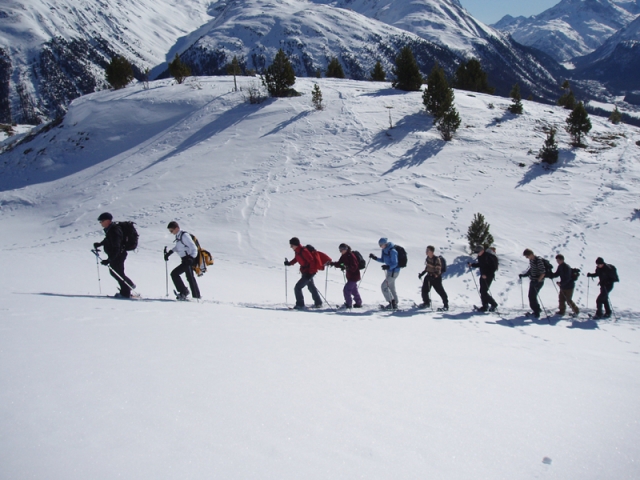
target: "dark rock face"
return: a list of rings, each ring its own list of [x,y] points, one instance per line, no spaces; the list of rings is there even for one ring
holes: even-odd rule
[[[12,122],[12,116],[9,98],[10,88],[10,82],[12,66],[11,60],[8,54],[4,49],[0,48],[0,123],[11,124]]]

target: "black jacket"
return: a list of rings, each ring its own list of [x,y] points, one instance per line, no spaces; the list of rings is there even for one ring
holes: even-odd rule
[[[567,263],[563,263],[558,266],[556,270],[551,276],[551,278],[560,278],[560,289],[565,290],[571,290],[575,288],[575,281],[572,279],[571,268]]]
[[[606,264],[600,268],[596,268],[596,272],[592,274],[588,274],[589,277],[599,277],[599,285],[603,286],[608,288],[613,286],[614,281],[613,280],[614,275],[612,270],[608,264]]]
[[[122,230],[120,226],[113,222],[108,227],[104,229],[105,233],[105,239],[100,243],[104,248],[104,250],[110,260],[111,260],[121,255],[124,250],[123,243],[123,238],[124,238]]]
[[[479,267],[481,275],[490,276],[494,276],[496,271],[498,267],[498,261],[496,256],[493,252],[489,252],[489,250],[485,250],[483,254],[478,256],[477,261],[469,266],[473,268]]]

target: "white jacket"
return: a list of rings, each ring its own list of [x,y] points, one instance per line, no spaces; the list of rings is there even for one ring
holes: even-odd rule
[[[185,231],[180,230],[175,236],[175,245],[173,251],[178,254],[181,258],[188,255],[194,258],[197,257],[198,252],[195,244],[189,233]]]

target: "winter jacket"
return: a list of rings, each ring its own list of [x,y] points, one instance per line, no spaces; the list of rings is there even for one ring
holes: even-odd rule
[[[598,277],[599,281],[599,285],[608,288],[613,286],[613,272],[608,264],[604,264],[604,266],[600,268],[596,268],[596,272],[592,274],[588,274],[589,277]]]
[[[524,275],[530,277],[530,279],[537,281],[545,272],[545,267],[542,258],[538,256],[534,256],[534,258],[529,261],[530,263],[529,268]]]
[[[343,265],[345,268],[347,281],[361,281],[361,276],[360,271],[357,259],[350,249],[349,251],[342,255],[338,261],[331,264],[333,266],[339,268]]]
[[[483,254],[478,256],[476,262],[470,265],[470,267],[475,268],[479,268],[481,275],[489,277],[493,277],[498,267],[498,260],[495,254],[486,249]]]
[[[435,255],[432,257],[426,256],[425,266],[426,264],[425,270],[428,276],[437,277],[441,276],[441,269],[442,269],[440,257]]]
[[[395,246],[393,243],[389,242],[383,250],[382,248],[381,258],[378,258],[376,261],[383,263],[389,266],[388,271],[392,273],[400,272],[400,268],[398,264],[398,254],[394,247]]]
[[[315,275],[317,271],[313,254],[306,248],[301,245],[296,247],[295,251],[295,258],[289,261],[289,265],[300,264],[300,271],[302,274]]]
[[[109,260],[113,260],[125,251],[124,250],[123,242],[124,236],[121,227],[114,222],[112,222],[108,227],[104,228],[105,238],[98,244],[103,246],[104,250],[107,255]]]
[[[193,258],[196,258],[198,254],[197,248],[191,236],[188,232],[180,230],[175,236],[175,245],[172,250],[176,253],[182,258],[188,255]]]
[[[560,278],[560,290],[573,290],[575,287],[575,282],[572,278],[571,268],[567,263],[559,264],[556,270],[549,278]]]

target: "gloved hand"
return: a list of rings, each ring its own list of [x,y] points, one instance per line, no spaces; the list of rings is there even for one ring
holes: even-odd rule
[[[378,260],[378,257],[373,254],[371,254],[370,253],[369,258],[374,260]]]
[[[419,279],[423,279],[422,278],[425,274],[424,270],[423,272],[419,273],[418,276]]]
[[[171,250],[167,251],[164,255],[164,260],[167,261],[168,261],[168,258],[173,254],[173,250]]]
[[[519,274],[519,278],[524,278],[528,276],[527,274]]]
[[[382,268],[381,266],[382,270],[386,271],[389,270],[389,265],[385,265],[387,264],[383,265]]]
[[[345,271],[346,270],[346,266],[344,264],[340,264],[340,267],[341,271]]]
[[[97,242],[96,241],[93,245],[94,249],[98,249],[101,245],[101,243]]]
[[[104,260],[103,261],[102,259],[101,264],[105,266],[109,265],[109,260],[107,259]]]
[[[587,275],[586,276],[590,278],[596,277],[597,275],[593,273],[587,273]]]
[[[289,261],[285,258],[284,263],[285,266],[290,266],[290,265]]]

